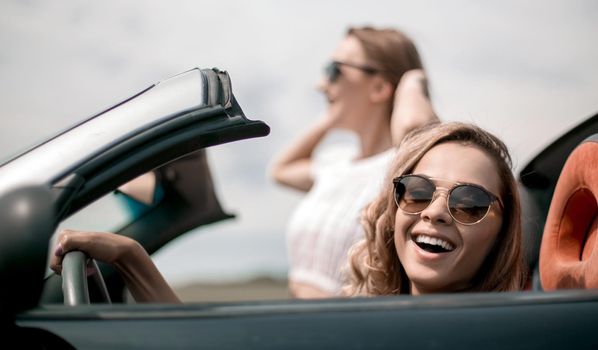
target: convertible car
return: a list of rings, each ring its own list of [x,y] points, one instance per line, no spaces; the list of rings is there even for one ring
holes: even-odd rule
[[[598,348],[598,338],[594,335],[598,306],[598,249],[595,245],[598,213],[596,198],[598,180],[592,173],[598,165],[598,114],[553,142],[518,174],[523,204],[525,246],[532,277],[527,291],[505,293],[481,293],[314,300],[293,300],[193,303],[184,305],[138,304],[127,301],[121,278],[109,267],[90,261],[78,251],[66,255],[62,277],[47,272],[49,241],[61,223],[111,192],[123,195],[121,186],[149,173],[159,180],[161,192],[147,204],[135,206],[133,216],[116,232],[135,238],[151,253],[193,228],[234,217],[221,208],[205,155],[205,149],[218,144],[268,135],[270,129],[265,123],[248,119],[235,99],[228,74],[217,69],[193,69],[153,85],[134,96],[62,132],[0,166],[0,295],[3,344],[19,348],[69,349],[197,349],[328,349],[332,348],[357,349],[415,348],[420,349],[497,349]],[[95,264],[100,272],[88,278],[85,264]]]

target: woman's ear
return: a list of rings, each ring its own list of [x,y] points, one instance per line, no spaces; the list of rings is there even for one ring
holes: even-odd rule
[[[386,102],[393,98],[394,98],[394,90],[392,84],[381,77],[375,76],[372,82],[372,87],[370,93],[370,98],[371,102],[376,103],[381,103]]]

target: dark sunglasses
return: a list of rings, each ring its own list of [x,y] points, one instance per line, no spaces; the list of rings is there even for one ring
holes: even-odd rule
[[[374,74],[378,72],[378,69],[372,67],[359,65],[350,63],[336,61],[332,61],[324,67],[324,72],[329,82],[333,83],[338,79],[341,74],[340,66],[346,66],[358,69],[368,74]]]
[[[458,183],[448,190],[447,201],[447,208],[452,218],[457,222],[466,225],[472,225],[478,223],[484,219],[488,213],[491,205],[494,201],[498,201],[500,207],[503,208],[502,202],[499,198],[482,187],[474,184]],[[394,194],[395,202],[402,211],[408,214],[418,214],[427,208],[434,199],[437,188],[430,178],[420,175],[404,175],[393,179],[394,187]]]

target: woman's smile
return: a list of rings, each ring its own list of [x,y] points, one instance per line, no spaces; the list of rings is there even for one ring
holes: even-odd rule
[[[480,222],[469,225],[459,223],[452,217],[447,205],[447,194],[433,197],[428,205],[415,215],[397,207],[395,222],[395,246],[400,260],[411,283],[412,293],[416,294],[440,290],[448,291],[466,288],[480,267],[494,243],[502,225],[502,215],[493,205]],[[500,193],[500,182],[494,162],[485,152],[477,148],[453,142],[447,142],[435,146],[426,153],[414,168],[413,173],[447,180],[436,180],[437,191],[441,190],[445,192],[457,183],[466,183],[475,184],[495,193]]]
[[[412,234],[411,239],[419,248],[427,252],[439,254],[449,253],[455,250],[456,246],[449,241],[449,240],[437,235],[433,234]]]

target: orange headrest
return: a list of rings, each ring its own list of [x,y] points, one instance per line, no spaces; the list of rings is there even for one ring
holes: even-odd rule
[[[598,288],[598,247],[596,243],[598,226],[598,135],[594,135],[583,142],[571,153],[562,170],[554,192],[544,230],[539,258],[541,283],[544,290],[549,290],[569,288]]]

